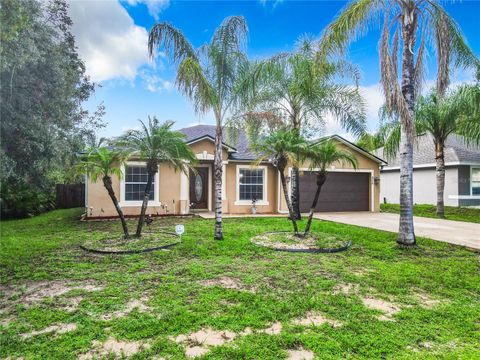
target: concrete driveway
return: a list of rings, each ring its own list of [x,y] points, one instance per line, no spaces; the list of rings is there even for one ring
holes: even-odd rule
[[[414,217],[415,235],[453,244],[460,245],[475,249],[480,249],[480,224],[447,220],[419,217]],[[340,213],[316,213],[314,218],[376,229],[393,232],[398,232],[399,222],[399,215],[388,213],[356,212],[344,212]]]

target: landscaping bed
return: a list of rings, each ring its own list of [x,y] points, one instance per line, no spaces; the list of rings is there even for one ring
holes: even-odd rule
[[[159,229],[155,231],[144,231],[141,237],[132,236],[127,239],[121,236],[113,236],[109,234],[85,241],[81,246],[82,249],[89,252],[102,254],[130,254],[154,251],[157,250],[166,249],[176,245],[180,242],[180,238],[173,232],[166,229]]]
[[[329,234],[320,232],[310,233],[306,236],[298,236],[291,232],[268,232],[255,236],[251,240],[254,244],[279,251],[302,252],[321,252],[330,253],[344,251],[351,245],[351,241],[344,239],[333,234]]]

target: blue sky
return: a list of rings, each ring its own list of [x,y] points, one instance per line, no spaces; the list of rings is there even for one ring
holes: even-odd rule
[[[70,4],[70,14],[74,22],[73,32],[76,37],[80,55],[86,62],[88,73],[100,86],[85,107],[92,110],[102,101],[106,107],[105,119],[108,125],[102,132],[101,136],[116,136],[129,128],[136,127],[139,119],[146,119],[148,115],[155,115],[162,120],[170,119],[176,121],[177,128],[200,123],[214,123],[210,114],[201,118],[197,117],[188,101],[174,89],[175,70],[162,53],[151,63],[147,57],[146,38],[151,27],[157,21],[168,21],[181,29],[196,47],[209,40],[215,29],[227,15],[242,15],[246,18],[249,30],[248,55],[252,58],[264,58],[281,51],[293,50],[296,40],[303,34],[319,35],[346,3],[342,1],[216,1],[128,0],[120,2],[116,0],[86,1],[72,0]],[[366,36],[353,43],[348,54],[348,59],[359,66],[362,72],[361,87],[368,104],[368,122],[370,130],[375,130],[378,123],[377,110],[383,101],[378,85],[379,73],[377,43],[379,35],[378,31],[372,31]],[[446,4],[446,9],[460,25],[470,45],[476,54],[480,54],[479,18],[480,1],[464,1]],[[426,79],[431,81],[435,77],[434,54],[431,54]],[[453,81],[458,82],[471,80],[471,73],[456,72]],[[327,133],[344,133],[335,123],[327,125]]]

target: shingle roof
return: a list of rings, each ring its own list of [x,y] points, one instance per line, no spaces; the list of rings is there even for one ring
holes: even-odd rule
[[[480,164],[480,147],[466,144],[466,143],[460,135],[452,134],[446,139],[444,154],[445,152],[445,162],[447,165],[450,163]],[[435,164],[435,152],[434,148],[433,137],[430,133],[428,133],[417,136],[414,146],[413,159],[414,166],[427,165],[431,165]],[[399,167],[400,162],[398,152],[395,157],[390,158],[383,154],[383,147],[376,150],[375,153],[378,156],[386,159],[389,165],[383,169]]]
[[[230,153],[230,159],[235,160],[253,160],[257,157],[249,150],[249,143],[246,134],[242,131],[240,131],[234,142],[227,143],[225,133],[224,136],[224,144],[228,147],[233,148],[234,151]],[[189,142],[205,137],[210,137],[213,141],[215,138],[215,133],[216,127],[213,125],[197,125],[177,130],[186,135],[186,141]]]

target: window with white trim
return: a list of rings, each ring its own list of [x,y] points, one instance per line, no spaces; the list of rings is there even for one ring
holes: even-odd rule
[[[471,195],[480,195],[480,167],[472,167],[471,172]]]
[[[254,200],[259,201],[264,201],[264,173],[265,169],[254,169],[240,168],[239,171],[239,200],[244,201],[250,201]]]
[[[136,165],[126,165],[125,168],[125,201],[143,201],[143,197],[145,189],[147,183],[148,175],[146,166]],[[155,200],[155,177],[152,182],[151,189],[149,195],[149,200]]]

